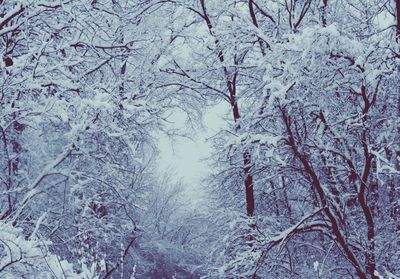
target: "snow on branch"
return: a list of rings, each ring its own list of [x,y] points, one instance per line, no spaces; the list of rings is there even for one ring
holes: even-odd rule
[[[305,222],[321,212],[324,208],[319,208],[313,212],[303,217],[299,222],[285,230],[268,240],[266,251],[267,249],[267,251],[274,247],[274,246],[279,245],[279,251],[281,251],[287,241],[294,235],[304,229],[306,229],[320,224],[318,223],[312,224],[308,226],[302,226]]]
[[[22,13],[25,9],[25,8],[22,4],[19,6],[17,6],[4,15],[0,20],[0,31],[4,31],[3,28],[15,17]],[[0,35],[3,35],[3,32],[0,32]]]
[[[22,211],[30,200],[38,193],[37,188],[43,180],[46,177],[51,174],[53,174],[51,172],[67,158],[73,150],[74,149],[74,145],[72,144],[62,153],[54,160],[49,164],[45,167],[41,174],[37,176],[37,178],[32,182],[28,188],[29,189],[21,203],[21,205],[18,209],[13,219],[15,220],[18,218]]]

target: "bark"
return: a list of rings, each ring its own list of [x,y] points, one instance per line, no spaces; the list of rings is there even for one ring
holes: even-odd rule
[[[254,2],[253,0],[249,0],[248,2],[250,15],[254,26],[258,28],[259,26],[258,24],[256,15],[254,9]],[[265,47],[261,38],[257,36],[257,40],[260,46],[261,52],[264,57],[265,55]]]
[[[361,87],[361,95],[363,99],[364,104],[363,113],[363,119],[364,129],[362,133],[361,142],[363,148],[364,158],[364,166],[360,184],[358,196],[358,200],[363,212],[367,225],[367,234],[368,244],[366,252],[365,250],[366,266],[366,272],[370,275],[372,279],[378,279],[378,277],[374,275],[376,269],[375,248],[375,229],[374,220],[371,209],[367,201],[367,195],[366,190],[368,189],[367,182],[370,176],[372,165],[373,160],[373,156],[369,152],[367,135],[368,131],[368,116],[369,110],[373,104],[375,96],[371,102],[368,97],[366,88],[363,84]]]
[[[122,77],[121,85],[119,86],[120,102],[119,107],[122,111],[124,108],[122,103],[124,99],[125,101],[125,86],[124,82],[126,70],[126,61],[124,61],[122,67],[121,65],[120,74],[121,79]]]
[[[393,218],[395,222],[397,231],[400,232],[400,221],[399,223],[400,215],[400,204],[398,196],[399,196],[398,192],[396,189],[396,183],[394,178],[393,180],[392,186],[390,189],[390,201],[392,206],[391,215]],[[395,0],[396,4],[396,32],[397,38],[396,36],[397,42],[399,42],[400,44],[400,0]],[[397,116],[399,119],[400,115],[400,87],[398,87],[397,111]],[[396,169],[399,171],[400,169],[400,164],[398,160],[395,160]],[[398,127],[397,130],[397,135],[400,135],[400,127]],[[400,72],[400,66],[398,66],[396,71]],[[400,155],[400,150],[399,152],[398,150],[396,155]]]
[[[10,191],[12,187],[12,161],[9,154],[8,149],[8,147],[6,135],[4,130],[1,126],[0,128],[3,141],[3,147],[5,155],[4,158],[7,162],[7,178],[5,179],[5,183],[4,183],[6,187],[7,195],[8,208],[5,213],[4,212],[0,218],[0,220],[3,220],[7,218],[13,211],[13,202],[12,197]]]
[[[367,276],[349,245],[346,241],[344,237],[334,212],[331,208],[326,195],[325,191],[320,182],[319,178],[312,165],[307,155],[302,153],[297,146],[293,133],[292,128],[291,119],[287,114],[284,108],[281,108],[282,118],[288,134],[287,144],[288,144],[292,151],[294,156],[299,160],[303,167],[307,179],[311,184],[316,191],[318,195],[319,201],[323,209],[324,214],[327,218],[329,222],[332,231],[333,237],[332,237],[345,254],[348,261],[352,264],[355,269],[357,274],[360,279],[367,279]]]
[[[0,32],[11,20],[19,15],[24,12],[25,8],[23,5],[20,5],[18,8],[11,11],[5,15],[3,16],[5,17],[0,18]]]
[[[280,216],[279,206],[278,199],[275,187],[273,181],[271,180],[270,182],[272,193],[273,202],[275,207],[275,212],[276,216]]]
[[[251,173],[251,167],[252,163],[251,156],[248,150],[244,149],[242,152],[243,160],[243,170],[245,178],[244,181],[246,201],[246,207],[247,215],[250,217],[254,216],[255,203],[254,196],[254,189],[253,177]],[[233,73],[232,78],[227,68],[224,65],[223,69],[226,80],[227,91],[228,91],[230,103],[232,110],[233,119],[236,124],[236,130],[240,129],[240,122],[239,124],[240,116],[239,109],[237,101],[236,92],[236,81],[238,73],[236,72]],[[205,20],[207,25],[209,33],[215,38],[215,45],[219,48],[219,40],[215,36],[213,32],[213,26],[207,12],[205,5],[205,0],[200,0],[202,11],[201,17]],[[222,64],[225,60],[223,50],[220,50],[218,54],[218,58]]]
[[[360,192],[358,194],[358,199],[366,220],[367,226],[367,234],[368,244],[366,252],[365,250],[366,266],[366,272],[374,279],[379,279],[374,274],[376,269],[375,250],[375,241],[374,243],[375,232],[374,221],[371,210],[367,202],[366,197],[366,193],[365,191],[367,187],[366,181],[367,181],[371,168],[372,156],[368,154],[366,156],[366,160],[364,168],[364,172],[360,188]]]
[[[396,25],[396,29],[397,39],[399,42],[400,38],[400,0],[395,0],[396,4],[396,20],[397,18]]]
[[[254,216],[254,209],[255,205],[254,200],[253,179],[253,177],[250,173],[251,163],[251,157],[248,151],[246,149],[243,153],[244,166],[245,180],[246,201],[247,209],[247,214],[249,217]]]
[[[291,223],[292,223],[292,210],[289,201],[286,188],[285,177],[283,176],[281,176],[282,185],[284,198],[286,210]]]
[[[328,4],[328,0],[323,0],[322,13],[321,17],[322,21],[322,26],[325,27],[327,26],[326,12]]]

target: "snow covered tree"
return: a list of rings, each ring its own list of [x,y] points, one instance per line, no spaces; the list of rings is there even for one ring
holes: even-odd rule
[[[176,47],[190,48],[191,60],[177,55],[164,71],[175,76],[174,87],[214,99],[226,100],[231,107],[234,123],[231,130],[219,134],[216,141],[220,172],[215,178],[216,190],[222,189],[222,203],[229,203],[229,208],[241,208],[243,203],[238,193],[246,193],[246,214],[253,217],[256,209],[253,237],[247,238],[246,227],[250,224],[243,219],[244,226],[232,231],[222,246],[226,256],[218,265],[226,264],[223,276],[265,277],[304,276],[337,277],[349,274],[363,278],[376,278],[385,272],[398,273],[395,263],[399,256],[396,249],[386,249],[398,233],[396,218],[398,194],[395,186],[398,180],[398,163],[394,156],[399,148],[396,135],[398,86],[398,46],[395,39],[396,29],[391,29],[393,3],[382,3],[367,1],[320,1],[225,1],[217,3],[201,1],[192,6],[182,3],[183,7],[194,13],[187,30],[179,33],[187,41],[176,43]],[[199,33],[197,42],[190,36]],[[245,182],[244,190],[239,181]]]
[[[290,0],[156,1],[100,0],[52,1],[0,1],[0,226],[0,277],[27,274],[50,277],[87,276],[106,278],[129,278],[135,276],[150,278],[204,276],[211,278],[351,278],[374,279],[399,275],[400,194],[399,189],[400,115],[399,66],[400,2],[371,0]],[[170,115],[179,110],[195,128],[207,107],[225,103],[226,126],[214,137],[213,174],[209,181],[210,209],[190,210],[183,188],[169,179],[163,179],[157,168],[157,134],[187,134],[169,128]],[[211,255],[201,266],[200,259],[205,255]]]
[[[54,1],[7,1],[1,7],[3,15],[0,22],[1,38],[0,50],[3,61],[1,72],[2,91],[0,96],[2,141],[0,178],[2,184],[1,219],[10,224],[23,228],[26,235],[32,233],[36,220],[46,212],[46,218],[41,222],[37,231],[43,238],[52,240],[51,251],[68,260],[77,267],[81,258],[90,265],[95,264],[96,271],[106,277],[129,276],[135,263],[125,263],[126,255],[142,232],[139,223],[151,200],[149,194],[157,188],[154,167],[155,149],[155,132],[163,127],[166,110],[173,106],[166,96],[153,88],[154,62],[158,58],[163,37],[156,34],[162,23],[152,20],[166,12],[156,3],[142,3],[138,1],[76,1],[65,3]],[[148,41],[154,42],[158,47],[148,48]]]

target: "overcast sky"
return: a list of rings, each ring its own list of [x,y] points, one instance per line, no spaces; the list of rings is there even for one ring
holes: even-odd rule
[[[181,180],[190,194],[194,199],[201,198],[203,192],[201,186],[201,182],[209,173],[208,163],[205,159],[211,154],[211,143],[207,139],[216,134],[218,130],[224,126],[223,116],[229,107],[226,103],[222,103],[208,110],[203,119],[204,128],[191,133],[192,139],[181,137],[172,139],[165,136],[161,136],[159,142],[159,147],[161,152],[160,156],[161,158],[159,164],[161,171],[170,170],[175,171],[174,180],[178,181]],[[177,127],[183,126],[185,121],[185,115],[182,113],[177,113],[169,119],[174,122]]]

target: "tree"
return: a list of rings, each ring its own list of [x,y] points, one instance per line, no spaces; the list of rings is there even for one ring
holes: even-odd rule
[[[396,229],[389,213],[393,205],[386,206],[386,202],[392,194],[381,186],[386,185],[382,176],[397,180],[399,176],[394,164],[390,164],[383,150],[394,148],[396,140],[392,137],[396,132],[391,120],[395,118],[395,108],[389,105],[397,96],[393,78],[398,62],[392,59],[388,48],[392,43],[390,39],[376,35],[352,38],[334,25],[328,25],[324,28],[317,25],[297,30],[294,35],[288,35],[286,40],[276,42],[267,56],[264,75],[265,84],[262,91],[256,92],[250,103],[254,106],[247,127],[246,144],[251,147],[255,173],[271,188],[266,191],[273,201],[283,200],[273,204],[276,221],[257,222],[261,240],[258,248],[262,253],[254,268],[254,275],[276,272],[278,277],[282,276],[282,272],[303,275],[307,273],[293,263],[303,261],[295,255],[306,255],[310,249],[296,243],[313,241],[313,247],[317,243],[326,254],[317,263],[323,262],[327,265],[327,258],[331,251],[325,237],[333,241],[333,246],[342,256],[332,260],[352,274],[351,266],[359,278],[375,278],[386,269],[394,272],[395,264],[386,258],[376,258],[381,254],[380,249],[385,249],[385,240],[379,238],[376,232],[385,229],[385,238],[395,239]],[[267,256],[276,245],[280,260]],[[280,233],[270,233],[274,226],[281,227]],[[367,22],[370,32],[379,27]],[[380,119],[381,112],[390,117]],[[284,216],[289,219],[285,221],[278,220]],[[367,47],[372,44],[376,46],[373,50]],[[381,133],[381,127],[385,127],[385,134]],[[301,192],[310,194],[302,198]],[[301,208],[297,202],[303,198]],[[280,185],[281,189],[276,191],[276,185]]]
[[[0,277],[13,274],[55,277],[82,276],[109,278],[147,277],[274,278],[330,278],[349,277],[368,278],[393,277],[398,274],[400,217],[399,168],[399,1],[226,0],[222,1],[93,1],[81,0],[65,2],[0,1],[0,118],[0,238]],[[183,187],[157,171],[157,135],[187,135],[197,130],[206,107],[226,103],[225,117],[228,124],[212,138],[215,153],[211,158],[212,174],[206,183],[211,197],[205,209],[190,209]],[[170,129],[170,115],[177,110],[183,113],[194,129],[189,132]]]
[[[163,94],[154,95],[152,86],[153,60],[157,59],[159,49],[146,49],[147,41],[161,42],[162,38],[155,35],[158,22],[150,25],[152,13],[165,13],[157,3],[122,2],[76,1],[62,4],[22,1],[8,2],[2,7],[5,14],[1,21],[1,51],[5,67],[1,67],[2,92],[0,96],[1,116],[1,176],[2,187],[1,220],[24,229],[24,233],[29,235],[33,230],[35,221],[46,212],[46,218],[41,222],[37,231],[43,238],[52,240],[51,250],[63,259],[67,259],[77,267],[81,259],[94,266],[99,275],[109,277],[131,273],[134,263],[126,263],[125,258],[141,234],[139,222],[149,199],[148,194],[154,187],[154,166],[155,142],[153,132],[163,127],[166,110],[171,106],[168,101],[158,104],[170,97]]]
[[[395,264],[387,258],[379,257],[386,241],[377,237],[383,229],[389,239],[395,239],[396,227],[389,213],[393,209],[395,191],[382,188],[386,181],[398,180],[398,170],[389,155],[396,151],[395,125],[390,119],[395,119],[395,108],[389,104],[397,98],[394,79],[398,62],[391,52],[394,43],[382,23],[371,19],[387,16],[388,4],[374,6],[366,1],[344,3],[323,1],[320,5],[311,1],[276,1],[269,3],[226,1],[217,5],[200,1],[197,5],[186,7],[201,19],[192,19],[188,26],[202,37],[211,35],[211,40],[198,39],[205,47],[202,52],[196,47],[191,61],[202,61],[194,66],[177,56],[164,72],[175,75],[176,80],[173,85],[193,93],[222,98],[230,103],[235,121],[241,119],[231,130],[216,140],[219,156],[220,173],[217,177],[218,188],[233,192],[233,207],[238,205],[236,185],[239,179],[254,180],[254,199],[262,204],[257,208],[259,216],[255,224],[257,235],[250,246],[240,240],[240,229],[232,231],[230,240],[221,245],[226,255],[225,276],[265,276],[280,277],[289,272],[292,276],[316,273],[323,277],[321,267],[315,268],[321,261],[327,266],[341,265],[341,269],[331,269],[328,276],[339,276],[342,272],[353,274],[361,278],[375,278],[386,269],[393,273]],[[317,257],[312,248],[297,242],[311,243],[323,252]],[[240,166],[239,159],[245,153],[251,161]],[[278,258],[271,257],[271,251],[278,246]],[[312,262],[306,258],[309,253],[318,258]],[[179,34],[191,41],[188,31]],[[224,192],[223,196],[225,204],[230,193]],[[201,22],[206,22],[207,29],[199,27]],[[389,117],[383,119],[379,117],[382,112]],[[264,215],[275,216],[266,220]],[[380,134],[384,126],[386,133]],[[389,206],[384,205],[390,199]]]
[[[50,253],[48,249],[49,243],[44,242],[36,238],[35,232],[29,239],[25,239],[21,230],[14,228],[8,224],[1,222],[0,225],[1,228],[0,243],[2,258],[0,264],[0,271],[3,278],[20,278],[27,275],[35,277],[44,277],[49,278],[53,277],[58,278],[100,278],[94,274],[94,270],[89,268],[82,263],[81,267],[82,271],[78,274],[73,269],[72,264],[64,260],[60,260],[58,256]]]

